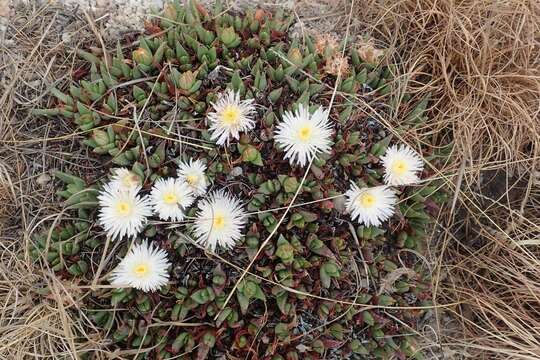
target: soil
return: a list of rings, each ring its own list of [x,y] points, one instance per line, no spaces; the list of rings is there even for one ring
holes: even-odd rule
[[[0,44],[4,37],[8,20],[22,6],[40,7],[45,6],[59,6],[84,18],[85,11],[98,23],[106,39],[111,40],[117,39],[129,32],[142,30],[144,21],[155,15],[167,1],[163,0],[53,0],[49,1],[37,0],[0,0]],[[337,0],[307,1],[278,0],[272,3],[262,0],[237,0],[228,5],[232,8],[239,10],[251,7],[276,8],[293,9],[302,22],[297,24],[297,29],[301,31],[317,29],[318,32],[339,32],[346,25],[344,19],[347,13],[348,2]],[[200,0],[200,4],[209,5],[213,4],[215,0]]]

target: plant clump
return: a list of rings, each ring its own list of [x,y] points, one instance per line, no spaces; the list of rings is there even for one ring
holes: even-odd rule
[[[167,4],[161,14],[146,24],[146,31],[136,41],[118,44],[115,54],[78,51],[84,63],[65,92],[53,88],[54,107],[34,111],[35,115],[68,117],[85,136],[82,143],[111,170],[98,178],[81,178],[62,172],[56,173],[64,188],[57,194],[65,200],[67,217],[33,239],[32,258],[47,262],[60,278],[76,279],[80,285],[113,271],[115,282],[124,277],[126,286],[94,288],[83,299],[87,315],[110,340],[109,349],[140,349],[138,358],[246,358],[284,359],[421,357],[412,331],[428,312],[431,304],[430,275],[418,254],[422,249],[439,206],[446,200],[435,181],[422,181],[411,174],[392,188],[385,185],[386,170],[402,173],[406,162],[399,157],[396,169],[385,169],[382,159],[394,137],[377,119],[396,108],[405,118],[397,132],[421,125],[428,100],[394,94],[396,67],[368,49],[360,52],[357,44],[328,37],[296,39],[288,34],[293,17],[278,9],[274,14],[260,9],[243,13],[229,13],[218,3],[211,11],[193,1],[184,6],[176,2]],[[384,205],[384,214],[363,213],[381,193],[392,201]],[[153,263],[161,269],[155,282],[145,276],[152,273]],[[443,156],[424,148],[424,157],[435,160]],[[159,258],[142,262],[136,255],[150,253]],[[426,179],[431,174],[416,163],[414,169]],[[358,98],[369,104],[369,110],[359,105]],[[111,275],[102,277],[105,285],[111,281]],[[364,215],[351,217],[355,210]]]

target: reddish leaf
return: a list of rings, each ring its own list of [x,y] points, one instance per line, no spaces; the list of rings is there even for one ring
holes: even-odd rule
[[[210,349],[210,347],[209,347],[203,343],[200,343],[199,346],[196,359],[199,360],[204,360],[206,359]]]
[[[207,17],[209,14],[205,7],[199,3],[197,3],[196,6],[197,10],[203,17]]]
[[[162,33],[163,31],[159,26],[151,21],[144,21],[144,27],[146,31],[150,34],[155,34]]]
[[[73,80],[79,80],[86,76],[88,74],[88,70],[87,69],[83,67],[79,67],[72,72],[72,76]]]
[[[254,19],[260,22],[266,18],[267,17],[267,13],[265,11],[261,9],[257,9],[254,16]]]
[[[271,32],[270,36],[272,41],[274,41],[282,38],[285,34],[285,33],[279,31],[273,30],[271,30]]]
[[[326,348],[339,348],[344,345],[344,341],[335,340],[331,339],[323,339],[322,341]]]

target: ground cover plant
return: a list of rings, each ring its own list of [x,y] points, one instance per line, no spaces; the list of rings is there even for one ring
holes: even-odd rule
[[[395,66],[381,58],[382,53],[372,45],[320,34],[295,37],[289,31],[294,18],[282,11],[249,10],[245,13],[228,13],[218,4],[211,10],[192,2],[185,6],[169,3],[156,19],[145,24],[145,35],[118,45],[115,54],[104,54],[98,49],[77,51],[86,63],[75,70],[75,80],[65,89],[52,88],[51,94],[56,98],[48,109],[35,109],[33,115],[72,119],[92,156],[107,164],[109,172],[81,178],[65,172],[56,172],[65,206],[63,215],[33,239],[30,254],[35,261],[46,263],[59,277],[90,286],[82,306],[85,316],[111,340],[110,349],[130,349],[140,358],[251,356],[258,358],[355,358],[422,357],[412,333],[431,307],[431,280],[422,253],[430,226],[445,198],[436,181],[423,180],[431,175],[413,150],[401,146],[399,132],[422,123],[429,99],[398,92]],[[406,114],[402,127],[390,132],[381,120],[391,111]],[[445,154],[422,148],[424,157],[435,162]],[[160,275],[145,282],[143,275],[153,271]],[[130,263],[144,257],[132,270]],[[359,96],[366,104],[357,106]]]
[[[263,47],[265,51],[281,42],[284,57],[295,38],[304,58],[309,42],[326,45],[328,29],[339,39],[336,54],[345,50],[349,71],[343,71],[341,59],[328,66],[324,55],[316,59],[317,71],[303,68],[291,77],[327,86],[307,102],[313,115],[319,106],[330,110],[331,142],[355,120],[370,123],[360,152],[370,154],[372,145],[392,134],[388,147],[408,145],[424,156],[420,184],[388,187],[400,197],[391,217],[377,227],[386,232],[372,239],[356,233],[365,218],[347,210],[347,197],[340,196],[352,188],[349,178],[362,188],[367,173],[377,173],[368,187],[389,182],[384,176],[387,150],[370,157],[359,175],[335,165],[339,151],[319,152],[316,157],[326,161],[320,170],[337,169],[330,184],[321,182],[309,169],[305,180],[316,179],[321,188],[336,190],[318,200],[302,189],[295,200],[276,206],[281,190],[265,195],[261,210],[247,209],[258,188],[243,176],[253,172],[271,180],[283,174],[302,180],[308,166],[290,165],[275,135],[287,112],[297,111],[299,97],[285,84],[280,102],[272,105],[256,96],[251,71],[224,64],[220,40],[215,41],[220,76],[213,84],[201,83],[201,90],[214,93],[202,113],[177,107],[183,94],[169,93],[170,101],[159,98],[153,86],[179,67],[179,59],[164,58],[160,63],[170,67],[144,70],[144,80],[114,75],[119,87],[105,88],[124,106],[120,112],[104,112],[104,99],[87,101],[72,97],[100,115],[100,123],[85,130],[79,128],[80,113],[55,95],[71,96],[70,85],[85,89],[81,80],[91,83],[94,57],[110,68],[118,39],[124,63],[133,69],[133,53],[140,47],[138,30],[111,39],[107,25],[120,21],[113,13],[87,12],[87,2],[75,8],[57,3],[28,2],[4,9],[0,0],[0,218],[0,340],[0,358],[129,358],[170,353],[172,358],[197,357],[203,333],[214,331],[216,342],[206,357],[255,357],[255,351],[239,350],[233,337],[239,329],[255,329],[248,322],[258,319],[257,332],[244,334],[262,358],[274,348],[280,356],[343,358],[370,358],[381,354],[376,329],[357,320],[367,311],[386,325],[384,341],[409,339],[411,353],[429,358],[537,359],[540,355],[537,308],[538,248],[538,43],[539,9],[533,2],[521,1],[398,1],[364,1],[298,2],[283,15],[295,14],[284,36]],[[127,177],[127,183],[143,185],[136,195],[149,202],[157,185],[184,176],[182,164],[199,158],[207,168],[215,162],[226,164],[222,173],[208,179],[206,194],[198,195],[186,211],[171,210],[183,220],[161,220],[155,206],[137,237],[109,238],[100,218],[104,207],[95,203],[106,187],[120,175],[141,167],[143,176]],[[237,70],[247,91],[238,100],[256,103],[253,128],[240,132],[261,153],[262,167],[242,160],[237,138],[229,137],[229,145],[215,144],[212,117],[220,95],[226,93]],[[248,217],[230,251],[219,245],[213,251],[195,232],[200,203],[218,190],[236,198]],[[291,245],[307,243],[308,228],[286,228],[292,215],[300,210],[319,214],[318,227],[337,229],[346,247],[337,251],[325,234],[320,239],[335,255],[341,273],[322,288],[320,267],[326,258],[307,249],[295,251],[292,267],[276,256],[280,233]],[[435,178],[442,182],[429,183],[449,194],[448,207],[429,221],[427,240],[401,247],[394,237],[403,230],[400,205]],[[389,267],[369,259],[369,253],[391,258],[397,251],[398,281],[413,287],[418,278],[402,272],[411,267],[429,283],[429,307],[391,305],[391,309],[377,304],[379,292],[399,300],[406,296],[385,288]],[[148,292],[127,286],[123,264],[134,254],[149,253],[156,264],[170,264],[153,283],[158,285],[166,275],[168,286]],[[117,155],[94,153],[91,139],[114,124],[114,146],[121,152],[140,144],[136,167],[111,163]],[[182,321],[157,313],[186,302],[170,294],[181,286],[189,290],[187,298],[199,289],[212,288],[216,299],[189,309]],[[390,92],[362,82],[351,95],[338,88],[352,74],[391,66]],[[265,300],[252,298],[243,316],[235,287],[247,267],[244,278],[257,279]],[[268,242],[270,249],[250,263],[270,233],[258,218],[259,212],[270,212],[278,221],[285,212],[285,220]],[[227,307],[240,314],[235,328],[210,315],[231,294]],[[163,37],[162,14],[148,15],[147,38]],[[166,160],[147,175],[147,162],[161,142],[165,142]],[[284,290],[294,311],[286,314],[276,309],[274,286]],[[212,272],[219,263],[227,278],[222,293],[215,290]],[[247,248],[249,223],[261,227],[258,247]],[[309,289],[289,287],[281,278],[266,276],[283,272],[282,266],[293,273],[293,281]],[[416,106],[427,99],[422,121],[412,124],[406,120]],[[193,339],[194,348],[171,349],[179,334]],[[161,102],[169,107],[157,121],[151,120],[148,109]],[[150,98],[146,107],[134,101],[134,84]],[[202,64],[195,49],[185,46],[195,70]],[[213,21],[203,21],[203,27],[217,34],[213,9],[206,7]],[[279,322],[287,325],[291,339],[276,337]],[[149,299],[152,309],[148,312],[137,309],[137,299]],[[351,104],[351,121],[341,122],[338,114]],[[310,269],[295,270],[300,256],[313,265]],[[269,110],[276,115],[269,127],[260,121]],[[350,304],[357,296],[372,295],[366,304]],[[358,342],[373,353],[366,355],[352,351]],[[358,48],[362,65],[352,63],[352,48]],[[131,331],[122,341],[112,336],[118,329]],[[332,324],[341,325],[343,340],[334,337]],[[267,75],[266,95],[277,85]],[[266,19],[280,7],[272,5],[264,11]],[[94,79],[105,78],[97,61]],[[265,169],[276,160],[280,174]],[[115,292],[128,300],[112,303]],[[253,32],[234,31],[243,40]],[[321,355],[317,352],[320,339],[327,351]],[[139,333],[144,335],[138,347],[132,346]],[[329,315],[314,312],[328,305]],[[154,252],[145,251],[144,243],[153,245]],[[173,247],[181,242],[185,256]],[[260,56],[263,65],[277,65]],[[59,241],[59,235],[80,238]],[[153,337],[146,347],[144,333]],[[398,358],[407,352],[389,351]],[[82,188],[84,193],[64,201]],[[234,53],[248,46],[244,40]],[[321,203],[335,206],[321,211]],[[345,236],[347,225],[355,228]],[[275,159],[265,158],[268,149]],[[333,67],[342,71],[327,73]]]

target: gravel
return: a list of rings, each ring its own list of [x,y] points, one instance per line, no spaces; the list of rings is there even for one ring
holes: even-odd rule
[[[144,21],[152,16],[152,13],[157,13],[168,0],[0,0],[0,44],[3,38],[8,20],[19,4],[23,4],[38,7],[47,5],[61,5],[75,13],[89,12],[103,30],[103,35],[109,39],[117,39],[124,33],[135,30],[142,30]],[[309,29],[315,29],[320,32],[333,31],[338,27],[336,15],[340,17],[344,15],[347,1],[343,0],[321,0],[317,1],[305,0],[298,1],[290,0],[276,0],[272,1],[258,0],[239,0],[231,1],[221,0],[234,10],[239,10],[249,7],[260,7],[272,9],[279,7],[293,9],[302,22],[295,25],[300,32]],[[211,5],[216,1],[212,0],[200,0],[201,5]]]

